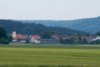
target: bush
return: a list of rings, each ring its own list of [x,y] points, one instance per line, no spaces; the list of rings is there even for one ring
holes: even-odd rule
[[[6,32],[4,28],[0,27],[0,44],[9,44],[8,37]]]
[[[0,38],[0,44],[9,44],[9,41],[8,40],[4,38]]]
[[[100,44],[100,40],[95,40],[97,41],[93,41],[92,44]]]

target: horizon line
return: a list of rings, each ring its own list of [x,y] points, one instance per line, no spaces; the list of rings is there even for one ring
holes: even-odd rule
[[[0,18],[0,20],[12,20],[21,21],[19,20],[28,21],[39,21],[37,20],[46,21],[69,21],[76,20],[87,19],[96,18],[100,17],[100,16],[96,16],[94,17],[89,17],[83,18],[71,19],[16,19],[4,18]]]

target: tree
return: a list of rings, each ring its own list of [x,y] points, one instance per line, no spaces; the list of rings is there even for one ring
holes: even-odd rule
[[[4,28],[0,27],[0,38],[7,38],[7,34]]]
[[[95,34],[98,36],[100,36],[100,31]]]
[[[74,40],[72,39],[62,39],[60,42],[63,44],[74,44]]]
[[[93,41],[92,44],[100,44],[100,40],[95,40],[97,41]]]
[[[41,34],[41,38],[44,39],[48,39],[52,38],[52,37],[54,33],[50,31],[51,32],[44,32]]]
[[[0,44],[8,44],[9,42],[7,38],[8,38],[7,35],[7,34],[4,28],[0,27]]]
[[[13,38],[11,35],[7,35],[7,38],[9,42],[12,42]]]
[[[39,35],[43,32],[50,31],[56,32],[54,33],[59,34],[63,35],[61,34],[66,35],[66,34],[69,35],[80,34],[84,34],[84,35],[88,33],[83,32],[70,29],[61,27],[50,27],[52,26],[48,27],[50,26],[46,26],[43,24],[39,24],[34,22],[38,22],[36,21],[32,22],[34,23],[28,23],[29,22],[27,21],[21,21],[7,20],[0,20],[0,26],[1,26],[6,29],[7,33],[10,34],[13,32],[11,31],[16,31],[18,34],[31,35],[35,34],[34,35],[36,34]],[[28,22],[26,23],[22,23],[24,22]],[[48,22],[49,22],[49,21],[48,20]]]
[[[63,44],[88,44],[88,41],[86,39],[82,39],[80,36],[76,36],[74,37],[73,37],[69,39],[62,39],[60,42]]]

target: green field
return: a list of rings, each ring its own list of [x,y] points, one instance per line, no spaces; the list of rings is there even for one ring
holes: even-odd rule
[[[8,46],[4,45],[6,46],[1,45],[0,48],[0,67],[100,67],[100,46],[88,46],[90,45],[86,46],[63,46],[59,45],[58,47],[56,46],[48,45],[50,46],[34,45],[36,46],[30,45],[6,45]]]

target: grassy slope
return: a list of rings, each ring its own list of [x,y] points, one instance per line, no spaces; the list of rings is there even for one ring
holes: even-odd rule
[[[5,66],[4,67],[10,66],[11,67],[23,67],[21,66],[26,67],[24,66],[28,67],[28,66],[30,67],[34,65],[48,65],[48,66],[51,65],[67,65],[64,67],[72,67],[76,66],[76,67],[80,66],[78,67],[82,66],[87,67],[85,66],[90,67],[100,67],[100,49],[88,49],[82,48],[84,49],[80,48],[81,49],[77,48],[59,48],[61,47],[57,48],[46,48],[48,47],[40,48],[41,47],[29,48],[29,47],[27,48],[23,47],[25,48],[20,47],[22,48],[18,47],[20,48],[16,48],[16,46],[12,48],[12,46],[10,47],[6,47],[2,46],[1,48],[0,46],[0,65],[4,65],[1,67]],[[40,67],[41,67],[41,66],[37,66]],[[43,67],[45,66],[42,66]]]

